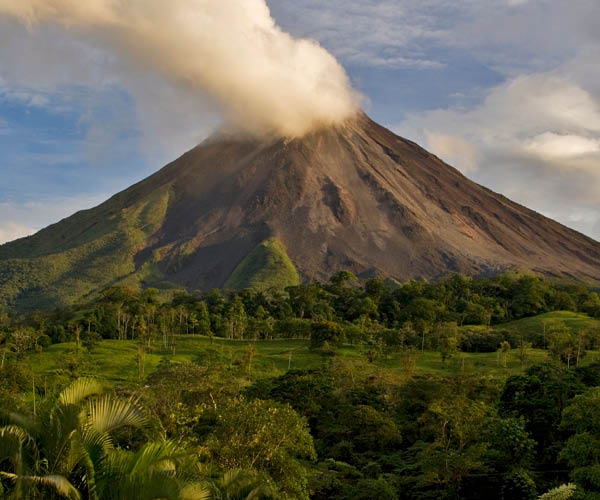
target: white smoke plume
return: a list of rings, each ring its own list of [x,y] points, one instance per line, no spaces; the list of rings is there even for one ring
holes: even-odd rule
[[[38,22],[58,24],[110,49],[130,62],[160,72],[175,84],[188,86],[208,95],[219,104],[229,121],[254,134],[277,134],[289,137],[301,136],[318,127],[336,124],[352,116],[358,108],[360,97],[352,88],[344,70],[334,57],[313,40],[295,38],[279,29],[263,0],[0,0],[0,14],[15,16],[33,29]]]

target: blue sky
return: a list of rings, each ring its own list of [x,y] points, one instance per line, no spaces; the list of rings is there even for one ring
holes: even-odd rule
[[[374,119],[433,151],[472,179],[598,239],[600,235],[600,34],[600,9],[596,0],[331,0],[267,0],[275,21],[294,36],[315,39],[338,59],[348,73],[355,88],[365,95],[367,111]],[[176,87],[150,71],[129,64],[107,48],[48,24],[27,28],[10,18],[0,16],[0,242],[25,235],[85,207],[90,207],[153,172],[207,136],[220,121],[218,109],[207,97]]]

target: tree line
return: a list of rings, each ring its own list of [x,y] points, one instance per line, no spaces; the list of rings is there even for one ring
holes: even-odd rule
[[[497,327],[510,321],[557,310],[579,312],[600,318],[600,297],[597,292],[581,284],[561,283],[531,275],[507,272],[497,277],[476,279],[460,275],[452,275],[433,283],[410,281],[402,284],[376,278],[361,283],[350,272],[339,272],[326,283],[317,282],[265,292],[246,290],[224,292],[216,289],[205,293],[177,292],[167,299],[156,289],[135,290],[122,287],[112,287],[102,291],[92,300],[72,306],[20,316],[0,311],[0,344],[3,348],[3,356],[42,349],[49,344],[70,341],[91,345],[102,339],[137,340],[141,348],[156,343],[176,353],[178,335],[194,334],[241,340],[310,339],[314,348],[327,348],[343,342],[368,345],[372,356],[402,348],[440,351],[444,359],[457,350],[468,352],[493,352],[497,350],[539,348],[550,349],[554,356],[570,364],[578,364],[588,348],[596,348],[600,334],[593,328],[576,336],[561,322],[548,322],[541,331],[526,335]]]

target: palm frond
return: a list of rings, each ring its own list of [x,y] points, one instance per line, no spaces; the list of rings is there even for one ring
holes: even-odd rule
[[[228,499],[233,498],[237,499],[252,500],[262,498],[275,498],[275,493],[263,476],[251,470],[236,469],[227,471],[217,482],[212,485],[214,499]]]
[[[104,393],[104,387],[98,380],[91,378],[84,378],[86,377],[77,379],[73,382],[60,393],[59,398],[59,403],[63,405],[77,405],[90,396]]]
[[[197,483],[192,483],[194,484],[189,484],[182,488],[180,495],[180,500],[210,500],[213,498],[209,488],[205,485]]]
[[[133,499],[140,500],[179,500],[182,487],[182,483],[171,474],[153,473],[129,475],[118,469],[116,470],[104,470],[102,476],[98,478],[98,490],[100,498],[111,498],[111,500],[129,500]]]
[[[210,498],[208,487],[197,484],[187,486],[191,475],[186,472],[186,466],[190,466],[188,462],[192,456],[189,451],[172,441],[146,443],[136,453],[118,449],[108,450],[105,461],[98,476],[98,488],[103,492],[110,492],[111,498],[128,500],[132,498],[139,500],[152,500],[156,499],[167,500],[206,500]]]
[[[0,472],[0,476],[15,481],[22,480],[39,486],[43,486],[52,488],[60,495],[71,500],[81,500],[81,496],[79,491],[63,476],[57,475],[35,476],[21,476],[14,474],[4,472]]]
[[[112,439],[108,433],[97,429],[93,423],[89,422],[81,429],[80,436],[81,447],[88,453],[92,453],[95,450],[106,450],[112,448]]]
[[[132,399],[126,400],[121,400],[108,396],[104,396],[88,402],[88,415],[87,419],[92,428],[101,433],[109,433],[117,429],[124,427],[142,427],[146,425],[147,419],[142,411]]]
[[[73,471],[78,465],[82,465],[89,471],[90,465],[95,470],[101,468],[105,458],[106,450],[112,448],[112,443],[109,435],[95,431],[94,429],[89,426],[72,435],[70,442],[70,446],[67,454],[63,462],[64,470],[69,471]]]
[[[7,425],[0,428],[0,439],[14,439],[22,445],[28,442],[33,441],[33,439],[27,431],[21,427],[16,425]]]
[[[35,446],[35,442],[25,429],[15,425],[8,425],[0,428],[0,462],[5,459],[9,459],[15,465],[20,462],[20,458],[23,448],[28,445]]]
[[[176,462],[189,456],[188,450],[182,450],[178,443],[171,441],[164,442],[153,442],[147,443],[133,456],[131,474],[148,473],[146,472],[157,470],[164,472],[176,470]]]
[[[40,446],[46,450],[48,460],[53,463],[60,460],[69,447],[74,432],[79,428],[80,422],[79,415],[80,411],[75,405],[59,405],[54,408],[43,422],[43,431],[39,435]]]

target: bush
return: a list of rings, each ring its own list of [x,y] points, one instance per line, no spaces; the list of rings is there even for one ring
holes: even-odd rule
[[[343,328],[338,323],[328,321],[311,324],[311,348],[320,348],[327,344],[330,347],[338,346],[345,340]]]
[[[103,339],[98,333],[94,332],[84,332],[81,336],[82,345],[90,351]]]
[[[52,341],[50,337],[48,335],[42,334],[37,340],[37,344],[42,347],[45,348],[49,347],[51,345]]]
[[[62,325],[57,325],[52,328],[51,335],[52,343],[65,343],[71,341],[71,335],[65,329]]]
[[[487,329],[485,330],[469,330],[464,332],[460,343],[460,350],[464,352],[476,353],[495,352],[505,339],[505,335],[501,332]]]
[[[398,496],[393,486],[383,479],[362,479],[357,482],[356,486],[347,487],[344,498],[350,500],[371,500],[375,499],[382,500],[397,500]]]
[[[568,500],[573,498],[576,490],[576,486],[570,483],[569,484],[565,484],[551,490],[540,496],[538,500]]]
[[[309,320],[297,318],[285,318],[287,319],[278,320],[275,325],[275,330],[280,338],[309,338],[311,335],[311,324]]]

